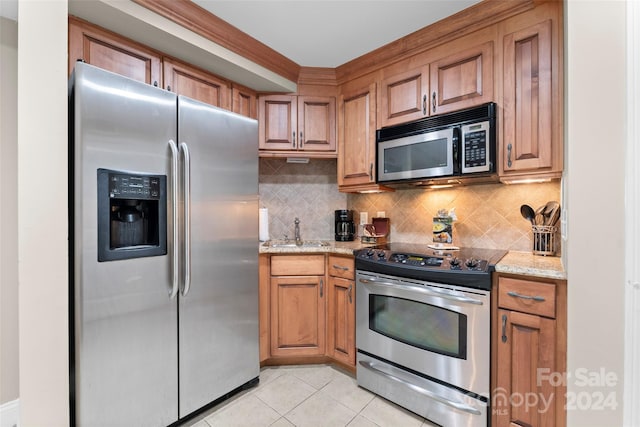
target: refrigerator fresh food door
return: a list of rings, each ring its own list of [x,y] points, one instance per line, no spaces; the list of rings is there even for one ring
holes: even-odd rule
[[[181,177],[180,187],[184,190],[181,205],[182,226],[181,237],[181,291],[179,295],[180,417],[185,416],[259,376],[258,320],[258,126],[256,121],[180,96],[178,123]]]
[[[166,426],[178,420],[177,298],[171,299],[173,238],[166,228],[174,227],[171,207],[160,206],[166,213],[166,222],[159,232],[167,237],[167,249],[142,257],[98,261],[98,169],[122,172],[117,176],[129,179],[141,175],[153,175],[159,181],[171,182],[169,141],[176,138],[177,130],[176,98],[174,94],[104,71],[83,63],[77,63],[72,81],[70,101],[71,169],[70,192],[72,211],[71,242],[73,266],[71,272],[73,318],[71,322],[73,341],[71,384],[73,417],[77,426]],[[130,217],[140,220],[146,213],[131,210]],[[168,184],[168,201],[174,196]],[[108,191],[104,203],[110,203]]]

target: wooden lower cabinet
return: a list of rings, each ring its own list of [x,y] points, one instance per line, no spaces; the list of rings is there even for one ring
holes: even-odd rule
[[[566,281],[546,281],[516,276],[497,276],[497,307],[495,311],[493,341],[493,392],[492,399],[493,427],[510,427],[521,426],[536,427],[540,426],[559,427],[566,425],[566,416],[564,408],[566,387],[553,380],[566,372]]]
[[[323,355],[325,351],[325,303],[324,276],[293,276],[289,277],[271,277],[271,356],[294,356]]]
[[[334,360],[346,368],[355,369],[355,299],[354,260],[352,256],[324,255],[264,255],[260,255],[260,360],[262,364],[317,363]]]
[[[351,367],[355,367],[356,354],[355,339],[355,298],[354,261],[353,257],[341,257],[330,255],[328,259],[328,269],[329,273],[328,282],[327,317],[327,355],[332,358]]]
[[[272,255],[270,265],[270,356],[316,356],[325,354],[325,304],[326,298],[325,255]]]

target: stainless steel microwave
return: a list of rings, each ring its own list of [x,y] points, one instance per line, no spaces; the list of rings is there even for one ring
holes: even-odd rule
[[[377,153],[377,182],[385,184],[405,183],[449,177],[491,176],[496,174],[496,103],[488,103],[480,106],[380,129],[376,131]]]

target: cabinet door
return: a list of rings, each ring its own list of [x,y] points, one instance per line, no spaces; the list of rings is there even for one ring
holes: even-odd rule
[[[499,331],[497,357],[497,381],[492,400],[495,404],[493,409],[497,427],[527,426],[536,427],[544,426],[553,427],[555,423],[556,398],[562,398],[554,394],[559,391],[552,386],[553,381],[550,376],[556,372],[555,349],[556,320],[543,317],[500,309],[498,315]]]
[[[504,132],[502,138],[503,152],[503,168],[505,172],[515,171],[548,169],[552,167],[552,121],[553,107],[552,102],[551,19],[506,35],[503,40],[504,45],[503,84],[503,114]]]
[[[161,57],[159,53],[116,34],[74,18],[69,18],[69,75],[73,69],[75,62],[80,59],[88,63],[103,69],[140,81],[157,86],[161,86]]]
[[[493,86],[493,42],[487,42],[481,45],[443,58],[430,64],[430,76],[431,94],[429,102],[430,114],[439,114],[475,106],[494,100]]]
[[[293,95],[271,95],[259,97],[259,149],[264,150],[295,150],[297,145],[297,124],[296,120],[297,114],[297,97]]]
[[[164,81],[164,88],[177,94],[185,96],[211,105],[229,110],[231,106],[229,97],[230,87],[229,83],[211,74],[170,58],[163,57]]]
[[[250,118],[257,119],[257,96],[255,92],[240,85],[232,84],[232,111]]]
[[[352,280],[329,276],[329,283],[327,309],[327,331],[328,355],[333,358],[349,365],[355,366],[355,282]]]
[[[419,119],[429,115],[428,103],[429,85],[429,65],[384,78],[381,83],[380,104],[380,113],[381,127],[393,125]]]
[[[271,281],[271,356],[292,356],[325,355],[325,291],[324,276],[272,276]]]
[[[299,96],[297,112],[298,114],[298,149],[308,151],[336,151],[336,106],[334,97],[323,97]]]
[[[339,102],[338,125],[339,138],[338,161],[338,185],[342,187],[375,183],[375,161],[376,155],[375,151],[376,115],[376,82],[361,87],[345,91],[340,95]]]

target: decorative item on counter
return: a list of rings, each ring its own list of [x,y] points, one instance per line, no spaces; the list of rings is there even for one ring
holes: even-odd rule
[[[390,229],[390,218],[372,218],[372,224],[364,224],[361,237],[361,243],[367,243],[382,244],[386,243],[389,235]]]
[[[560,206],[558,202],[554,201],[550,201],[534,210],[528,205],[521,205],[521,213],[524,218],[531,222],[533,235],[533,254],[538,255],[555,255],[557,248],[556,236],[558,229],[556,225],[560,217]]]
[[[438,243],[452,243],[453,239],[453,231],[452,226],[457,217],[455,213],[455,208],[451,208],[448,213],[445,209],[440,209],[438,212],[438,216],[433,217],[433,242]]]

